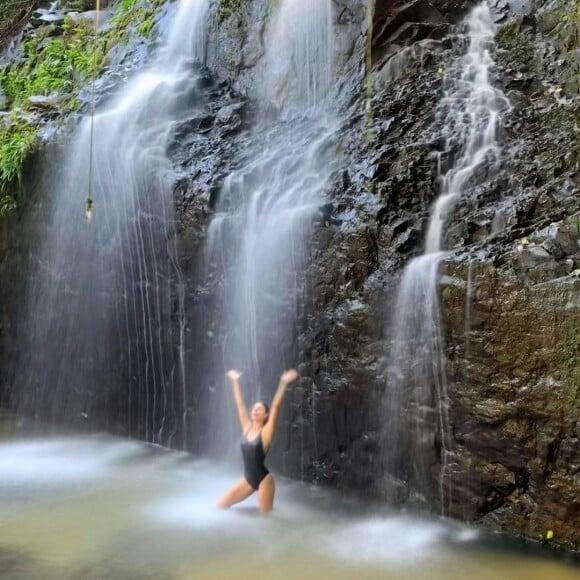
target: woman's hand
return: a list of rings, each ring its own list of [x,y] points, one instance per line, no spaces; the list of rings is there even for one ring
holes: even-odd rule
[[[241,375],[241,373],[236,370],[231,370],[227,372],[226,375],[231,381],[236,381],[240,379]]]
[[[285,384],[287,385],[293,382],[297,379],[299,375],[296,369],[289,369],[282,374],[280,378],[280,382]]]
[[[269,447],[276,431],[278,418],[285,393],[289,384],[295,381],[299,376],[298,371],[294,369],[290,369],[283,372],[280,377],[280,381],[275,395],[273,399],[268,420],[262,431],[262,442],[265,448]]]

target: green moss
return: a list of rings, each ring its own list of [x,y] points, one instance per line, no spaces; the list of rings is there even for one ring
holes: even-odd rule
[[[219,23],[223,23],[232,15],[237,12],[239,13],[247,4],[248,0],[219,0],[217,15]]]
[[[518,419],[509,419],[502,425],[502,430],[506,433],[512,438],[519,440],[524,440],[530,437],[533,430],[529,424],[526,420]]]
[[[140,36],[149,36],[153,29],[155,22],[154,14],[148,17],[138,26],[137,31]]]
[[[142,20],[145,11],[144,7],[139,4],[141,4],[140,0],[122,0],[119,4],[112,18],[113,27],[123,32],[138,20]]]
[[[523,25],[521,18],[509,22],[499,28],[497,35],[497,40],[499,47],[511,53],[514,62],[518,67],[520,71],[525,73],[538,71],[539,61],[536,52],[534,42],[534,34],[531,28]]]
[[[520,18],[509,22],[500,27],[497,34],[497,42],[504,48],[510,46],[513,41],[517,39],[517,35],[520,29],[521,22]]]
[[[158,8],[164,4],[165,0],[121,0],[118,5],[112,19],[113,28],[107,36],[107,47],[111,47],[117,43],[130,38],[131,32],[135,33],[139,36],[149,36],[154,29],[156,12]]]
[[[562,378],[566,386],[566,402],[568,406],[568,410],[576,416],[580,411],[580,330],[577,319],[568,320],[562,325],[560,333],[560,341],[559,350],[561,357]]]
[[[539,30],[550,40],[559,57],[558,61],[557,70],[553,70],[551,57],[546,63],[542,62],[543,55],[536,50],[535,41],[535,30],[523,24],[522,18],[513,20],[500,27],[497,36],[498,43],[501,48],[510,52],[516,65],[521,72],[533,72],[544,75],[547,71],[555,75],[554,80],[570,93],[580,93],[580,63],[576,52],[580,46],[580,2],[576,0],[560,0],[551,5],[550,9],[539,12],[537,17]]]
[[[580,94],[580,62],[576,52],[580,47],[580,2],[576,0],[561,0],[553,9],[544,15],[542,22],[548,33],[554,40],[555,45],[561,57],[561,64],[559,71],[560,82],[568,92]],[[550,29],[551,23],[556,24]]]

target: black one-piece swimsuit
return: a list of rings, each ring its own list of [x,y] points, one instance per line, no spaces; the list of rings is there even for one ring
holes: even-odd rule
[[[269,473],[264,463],[266,455],[263,445],[261,431],[260,434],[251,441],[247,438],[247,434],[245,432],[241,441],[241,448],[244,466],[244,477],[254,490],[258,490],[260,484]]]

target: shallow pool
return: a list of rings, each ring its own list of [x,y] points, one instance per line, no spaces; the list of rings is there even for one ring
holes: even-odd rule
[[[269,516],[258,515],[256,497],[226,512],[213,508],[223,491],[239,477],[239,473],[208,461],[193,460],[189,455],[103,436],[95,437],[13,441],[0,443],[0,579],[5,580],[65,580],[82,579],[97,580],[290,579],[348,578],[375,579],[563,580],[580,578],[580,570],[563,563],[502,548],[477,531],[457,523],[415,518],[381,508],[371,507],[314,486],[279,480],[275,512]]]

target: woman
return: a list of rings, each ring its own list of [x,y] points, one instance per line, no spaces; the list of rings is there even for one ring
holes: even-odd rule
[[[286,371],[281,375],[279,385],[270,410],[264,402],[256,402],[252,408],[250,419],[242,397],[240,385],[240,373],[234,370],[230,370],[227,375],[231,383],[241,425],[243,433],[241,445],[244,464],[244,477],[225,493],[216,506],[222,508],[227,508],[244,500],[257,490],[259,498],[259,509],[262,514],[272,511],[275,492],[275,484],[272,476],[267,469],[264,463],[265,458],[274,437],[278,418],[285,392],[289,384],[299,378],[296,370],[292,369]]]

